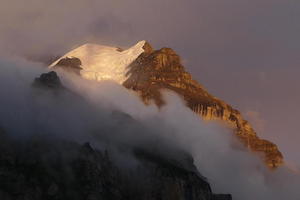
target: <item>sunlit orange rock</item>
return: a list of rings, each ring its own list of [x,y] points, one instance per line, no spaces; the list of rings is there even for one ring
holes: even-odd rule
[[[192,76],[187,72],[182,64],[180,58],[175,51],[169,48],[163,48],[159,50],[154,50],[149,43],[146,43],[144,47],[145,51],[129,66],[128,79],[122,84],[127,88],[138,92],[146,104],[150,100],[154,100],[157,105],[161,107],[165,103],[161,95],[161,89],[168,89],[175,92],[183,97],[188,107],[204,119],[207,120],[220,120],[231,127],[241,142],[249,149],[254,152],[260,153],[268,167],[275,168],[283,164],[283,158],[282,154],[278,149],[276,145],[269,141],[259,138],[254,130],[251,126],[242,116],[240,112],[221,100],[208,93],[208,91],[196,81],[192,79]]]

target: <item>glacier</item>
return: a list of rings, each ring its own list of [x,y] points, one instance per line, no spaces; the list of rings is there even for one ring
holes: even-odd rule
[[[91,80],[99,81],[106,80],[111,80],[121,84],[127,79],[126,75],[128,70],[128,66],[139,56],[144,52],[144,46],[147,41],[139,41],[138,43],[131,47],[126,50],[120,50],[120,48],[100,45],[88,43],[81,46],[71,51],[60,58],[50,65],[49,68],[54,67],[61,59],[66,58],[70,58],[75,57],[80,59],[82,63],[82,68],[80,75],[84,78]]]

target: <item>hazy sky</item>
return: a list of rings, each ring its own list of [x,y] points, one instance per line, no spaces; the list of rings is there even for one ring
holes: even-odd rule
[[[298,125],[300,112],[300,93],[298,87],[300,82],[298,77],[300,73],[300,22],[300,2],[296,0],[108,0],[54,0],[50,1],[34,0],[21,1],[17,0],[0,0],[0,52],[26,56],[32,56],[59,55],[78,45],[88,42],[95,42],[112,45],[125,46],[131,45],[142,39],[148,40],[156,48],[167,46],[173,48],[181,55],[188,70],[192,73],[194,78],[203,84],[213,94],[225,100],[242,111],[259,131],[259,135],[271,140],[278,144],[287,160],[300,164],[300,137]]]

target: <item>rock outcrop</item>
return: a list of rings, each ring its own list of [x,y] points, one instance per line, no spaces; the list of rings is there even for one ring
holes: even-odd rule
[[[162,106],[164,101],[161,95],[161,90],[167,89],[175,92],[184,98],[188,107],[196,113],[206,120],[220,120],[224,122],[234,130],[236,135],[244,145],[252,151],[262,153],[266,164],[271,168],[275,168],[283,164],[283,157],[276,145],[269,141],[259,138],[254,130],[251,126],[242,116],[240,112],[221,100],[215,97],[206,91],[204,87],[194,80],[181,63],[180,57],[171,48],[163,48],[159,50],[153,50],[150,44],[146,43],[144,47],[145,52],[138,57],[129,67],[128,78],[123,85],[127,88],[138,92],[146,104],[150,100],[154,100],[158,106]]]
[[[80,71],[82,70],[81,64],[82,66],[81,60],[77,58],[73,57],[72,58],[66,57],[67,58],[63,58],[52,68],[55,69],[63,69],[69,72],[72,72],[78,75],[80,75]]]
[[[46,89],[59,89],[63,88],[62,84],[59,77],[58,76],[56,72],[52,71],[51,72],[45,73],[44,73],[34,80],[33,85],[34,87]]]

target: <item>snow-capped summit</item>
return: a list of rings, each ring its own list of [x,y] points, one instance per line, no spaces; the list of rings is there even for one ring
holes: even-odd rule
[[[88,79],[100,81],[101,80],[112,80],[117,82],[121,84],[127,79],[126,74],[128,70],[127,67],[129,65],[140,55],[144,52],[144,48],[143,48],[147,41],[141,41],[127,50],[122,50],[116,47],[105,46],[94,44],[86,44],[79,47],[73,50],[66,54],[50,65],[50,68],[58,64],[61,59],[74,57],[80,59],[82,65],[81,66],[82,70],[80,72],[81,76]]]
[[[70,71],[92,80],[113,80],[121,84],[126,88],[132,91],[136,91],[141,98],[146,103],[153,101],[159,106],[163,106],[165,102],[161,93],[162,90],[170,90],[176,93],[184,99],[188,107],[198,115],[207,120],[220,120],[232,128],[234,132],[241,142],[250,150],[261,154],[267,166],[274,169],[280,166],[284,163],[282,154],[274,143],[260,138],[248,122],[243,117],[239,111],[235,109],[225,102],[211,95],[203,86],[193,79],[191,74],[186,71],[182,63],[179,55],[171,48],[162,48],[158,50],[154,50],[149,43],[142,41],[127,50],[121,50],[117,48],[90,44],[83,45],[67,54],[50,66],[60,68]]]

